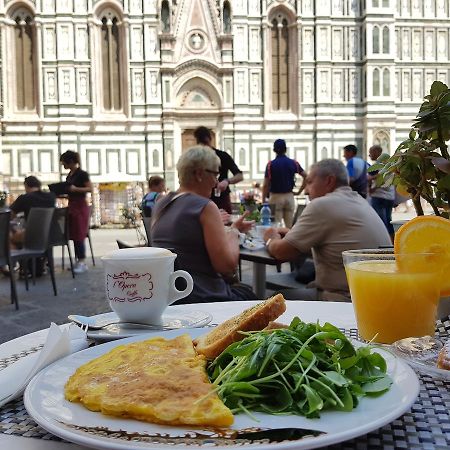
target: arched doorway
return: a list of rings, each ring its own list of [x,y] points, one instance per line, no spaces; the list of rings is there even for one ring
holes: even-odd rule
[[[184,152],[185,151],[191,147],[196,145],[196,140],[194,136],[194,134],[195,128],[190,128],[182,131],[181,138],[182,152]],[[215,146],[216,144],[216,136],[215,132],[211,130],[212,140],[212,146],[216,147]]]

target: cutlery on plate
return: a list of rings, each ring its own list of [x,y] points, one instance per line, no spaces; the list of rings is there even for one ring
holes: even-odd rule
[[[71,321],[83,327],[86,327],[91,330],[98,330],[106,327],[110,325],[118,325],[131,328],[141,328],[155,330],[170,330],[175,328],[162,325],[154,324],[147,324],[130,322],[126,322],[120,321],[116,319],[99,318],[95,318],[81,315],[69,315],[68,318]]]
[[[269,442],[281,442],[287,440],[298,440],[309,437],[318,436],[326,433],[322,431],[299,428],[278,428],[280,429],[246,430],[241,430],[232,434],[231,439],[243,439],[252,441],[263,440],[269,440]]]

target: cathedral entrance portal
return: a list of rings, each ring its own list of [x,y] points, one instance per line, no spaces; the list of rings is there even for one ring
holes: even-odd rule
[[[194,136],[194,132],[195,128],[191,128],[193,129],[185,129],[182,133],[181,139],[182,147],[182,151],[183,153],[188,149],[191,147],[196,145],[196,140]],[[211,145],[215,147],[216,136],[214,131],[211,131],[212,138],[212,142]]]

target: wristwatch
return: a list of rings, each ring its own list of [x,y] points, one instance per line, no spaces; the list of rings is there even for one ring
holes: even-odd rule
[[[272,238],[270,238],[266,241],[265,246],[267,248],[268,248],[270,244],[270,243],[272,240]]]

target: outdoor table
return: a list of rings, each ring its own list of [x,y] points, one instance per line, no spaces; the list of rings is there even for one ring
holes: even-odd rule
[[[258,298],[264,298],[266,295],[266,265],[271,265],[275,266],[281,263],[270,255],[265,248],[258,250],[250,250],[242,248],[240,250],[240,260],[244,260],[253,262],[253,271],[252,284],[253,290]]]
[[[410,411],[387,425],[366,435],[332,446],[333,449],[358,449],[377,448],[442,449],[450,447],[450,382],[441,381],[421,374],[420,379],[420,394]],[[39,427],[27,413],[24,408],[22,400],[18,399],[0,408],[0,449],[43,450],[78,450],[86,448],[78,445],[64,442]],[[288,323],[295,315],[307,322],[315,322],[318,318],[321,323],[328,321],[343,329],[347,334],[356,338],[357,334],[355,319],[352,304],[339,302],[287,301],[287,311],[278,321]],[[0,345],[0,370],[27,353],[33,352],[45,340],[46,330],[42,330]],[[219,323],[257,303],[256,302],[232,302],[180,305],[176,308],[183,308],[187,311],[201,308],[212,314],[214,323]],[[438,331],[442,334],[448,334],[450,327],[450,321],[438,322]]]

